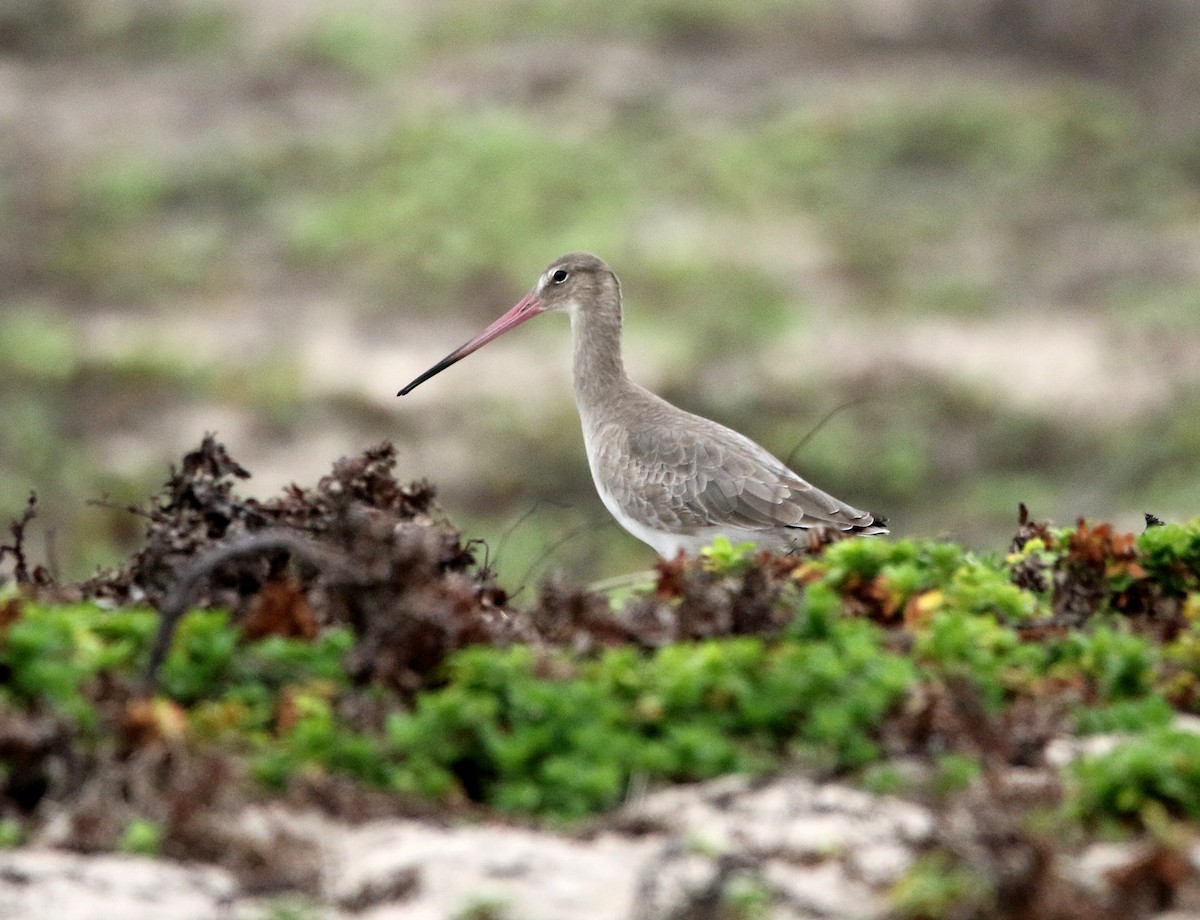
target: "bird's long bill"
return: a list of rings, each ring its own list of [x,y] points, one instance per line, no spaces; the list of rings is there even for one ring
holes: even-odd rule
[[[544,308],[535,294],[530,293],[478,335],[454,351],[428,370],[423,373],[398,392],[398,396],[405,395],[424,382],[501,335],[542,312]]]

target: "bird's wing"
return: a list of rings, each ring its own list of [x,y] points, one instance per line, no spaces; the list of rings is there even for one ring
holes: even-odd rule
[[[687,424],[664,425],[651,422],[641,427],[606,426],[597,439],[600,445],[595,452],[596,472],[617,504],[632,518],[651,528],[684,533],[706,527],[727,527],[753,531],[791,527],[806,528],[822,526],[843,530],[885,532],[870,513],[851,507],[811,485],[750,439],[705,418],[687,415]]]

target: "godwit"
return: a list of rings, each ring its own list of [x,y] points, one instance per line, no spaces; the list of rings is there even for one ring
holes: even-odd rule
[[[401,396],[497,337],[540,313],[557,312],[570,316],[573,341],[573,382],[588,460],[597,491],[607,509],[625,529],[669,559],[682,550],[693,555],[718,535],[777,551],[787,551],[804,542],[804,531],[818,527],[863,534],[888,533],[884,520],[850,506],[809,484],[761,446],[727,427],[674,406],[627,378],[621,355],[621,289],[616,275],[602,259],[587,253],[573,253],[558,258],[547,267],[532,290],[504,315],[398,392]]]

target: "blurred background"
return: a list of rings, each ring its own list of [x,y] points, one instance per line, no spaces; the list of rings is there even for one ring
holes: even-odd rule
[[[143,501],[182,454],[212,430],[254,475],[246,491],[266,497],[291,481],[310,486],[337,458],[388,437],[399,447],[399,477],[433,479],[446,514],[472,537],[483,538],[507,588],[531,587],[549,570],[586,580],[649,566],[654,554],[611,522],[593,491],[571,395],[567,322],[549,317],[525,326],[400,400],[396,390],[509,307],[554,256],[577,248],[598,252],[620,273],[626,294],[626,357],[632,376],[676,403],[739,428],[846,501],[890,516],[897,535],[950,537],[982,550],[1003,551],[1023,500],[1037,517],[1068,525],[1081,515],[1139,529],[1143,510],[1171,520],[1200,513],[1200,3],[1172,0],[3,0],[0,20],[0,521],[17,518],[31,489],[42,506],[30,551],[69,578],[117,560],[141,534],[142,521],[113,505]]]

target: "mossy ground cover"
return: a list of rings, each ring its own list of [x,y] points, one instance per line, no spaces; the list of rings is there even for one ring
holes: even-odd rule
[[[551,582],[526,606],[510,603],[458,532],[438,517],[427,486],[395,483],[387,446],[339,462],[320,484],[264,502],[239,499],[234,484],[245,472],[211,439],[189,456],[147,508],[146,543],[125,567],[78,584],[60,585],[26,558],[21,519],[2,553],[10,576],[0,611],[0,820],[9,845],[42,838],[50,813],[72,815],[67,845],[223,859],[207,814],[280,795],[322,800],[327,808],[511,815],[560,825],[598,818],[648,788],[724,775],[799,770],[947,805],[1014,768],[1039,770],[1052,779],[1038,804],[1024,806],[1028,833],[1054,819],[1056,844],[1067,848],[1098,835],[1187,835],[1200,819],[1200,744],[1186,719],[1200,714],[1200,522],[1157,524],[1134,536],[1101,524],[1055,530],[1025,518],[1008,551],[982,557],[950,542],[883,539],[814,540],[806,553],[783,557],[754,554],[720,540],[698,560],[660,562],[650,584],[619,604],[582,589]],[[1108,750],[1053,768],[1045,760],[1048,743],[1100,733],[1114,737]],[[167,610],[195,606],[179,619],[152,679],[146,669]],[[934,855],[965,879],[983,871],[950,854]],[[907,896],[918,898],[928,880],[916,871]]]

